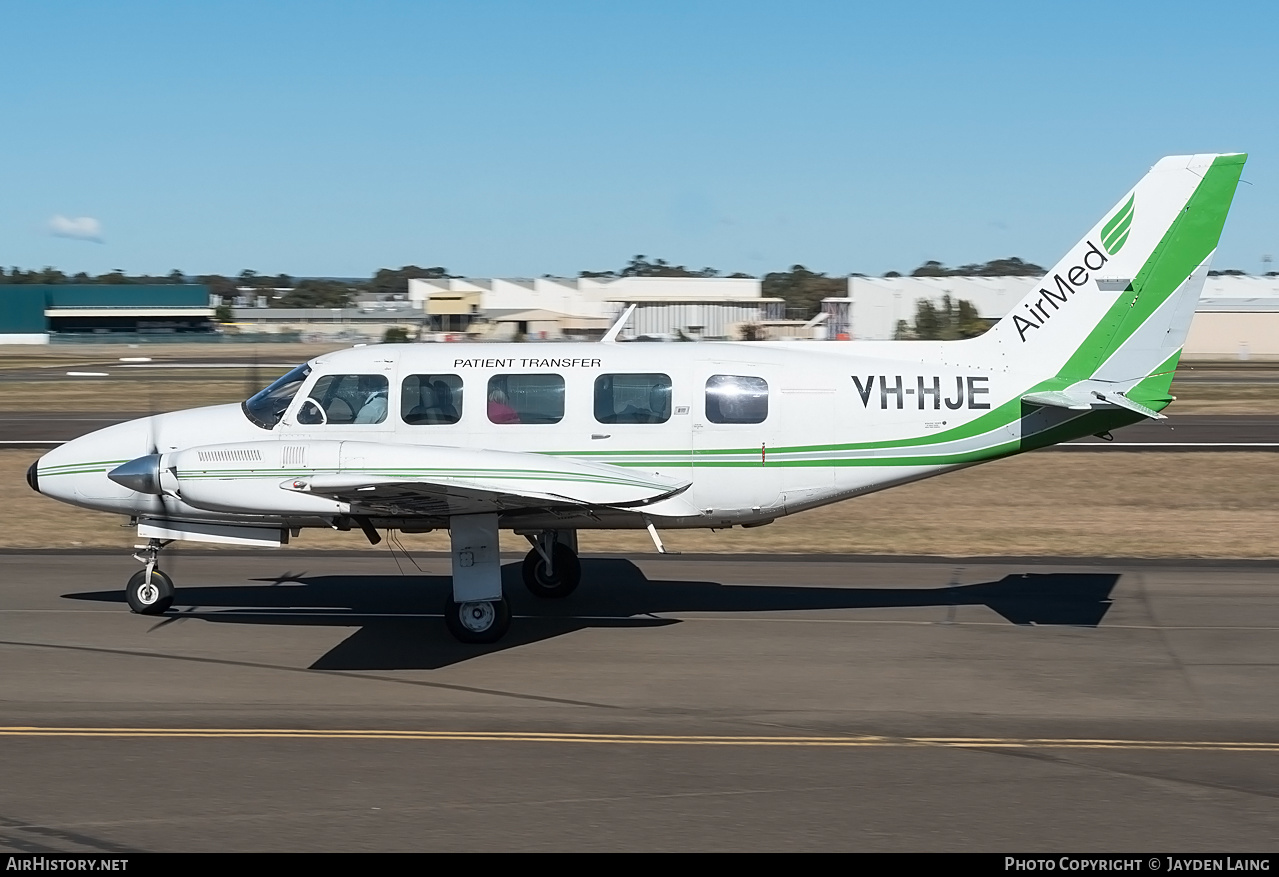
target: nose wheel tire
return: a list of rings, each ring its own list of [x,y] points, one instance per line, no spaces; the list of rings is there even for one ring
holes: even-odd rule
[[[577,554],[565,545],[556,542],[552,550],[553,570],[548,574],[545,560],[536,548],[530,550],[523,561],[522,576],[525,585],[533,595],[543,598],[565,598],[578,587],[581,579],[581,565]]]
[[[126,588],[126,599],[131,610],[135,613],[147,615],[157,615],[162,614],[171,607],[174,597],[174,586],[168,575],[158,569],[153,569],[148,583],[145,569],[136,573],[129,579]]]
[[[471,644],[486,644],[498,641],[508,632],[511,624],[511,616],[508,603],[504,597],[497,601],[455,602],[450,595],[445,606],[445,620],[450,633],[460,642]]]

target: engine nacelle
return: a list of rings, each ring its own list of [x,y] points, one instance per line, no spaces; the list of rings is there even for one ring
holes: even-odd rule
[[[349,514],[350,504],[285,488],[295,480],[337,470],[341,442],[324,441],[293,444],[276,441],[260,441],[196,447],[165,455],[164,465],[176,480],[177,492],[182,501],[193,507],[209,511],[284,516],[331,516]]]

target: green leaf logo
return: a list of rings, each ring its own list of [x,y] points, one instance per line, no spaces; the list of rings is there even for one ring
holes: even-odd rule
[[[1113,256],[1120,251],[1128,238],[1134,214],[1135,195],[1111,218],[1105,224],[1101,232],[1102,243],[1107,253]]]

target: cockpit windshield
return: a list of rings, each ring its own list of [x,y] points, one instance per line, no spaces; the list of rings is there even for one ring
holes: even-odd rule
[[[277,425],[305,380],[311,372],[310,365],[303,364],[293,369],[253,396],[242,404],[242,408],[248,419],[261,428],[270,430]]]

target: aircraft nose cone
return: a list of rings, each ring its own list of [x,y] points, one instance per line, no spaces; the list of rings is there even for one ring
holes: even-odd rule
[[[27,471],[26,478],[28,485],[39,494],[38,463],[38,459],[35,463],[34,461]]]
[[[133,460],[118,467],[107,473],[107,478],[117,484],[140,493],[155,495],[161,494],[160,481],[160,454],[150,454]]]

